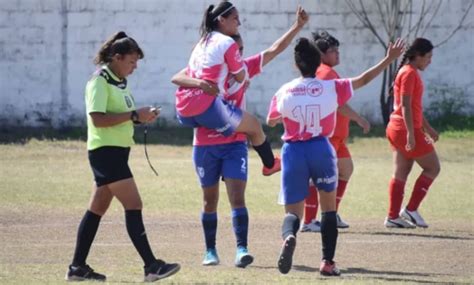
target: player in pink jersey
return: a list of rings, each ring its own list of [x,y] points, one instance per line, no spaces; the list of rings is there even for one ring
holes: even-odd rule
[[[244,82],[248,76],[239,52],[239,47],[231,37],[237,34],[240,23],[238,11],[232,3],[224,1],[215,6],[211,4],[205,12],[201,28],[201,39],[194,48],[186,69],[186,74],[193,78],[204,80],[203,88],[196,88],[192,86],[181,86],[176,93],[176,102],[177,116],[181,124],[192,127],[201,126],[215,130],[225,136],[229,136],[236,132],[242,132],[248,135],[252,145],[259,155],[263,163],[262,174],[268,176],[280,170],[280,160],[274,156],[272,149],[264,133],[261,125],[256,117],[232,105],[226,104],[222,97],[210,94],[216,85],[221,94],[227,93],[227,87],[225,83],[232,77],[236,82]]]
[[[390,116],[390,120],[386,130],[387,137],[392,147],[394,167],[394,173],[389,185],[389,211],[384,223],[387,228],[412,228],[416,226],[425,228],[429,226],[417,211],[434,180],[440,172],[440,162],[433,145],[439,139],[439,135],[430,125],[424,116],[422,108],[423,82],[418,72],[426,69],[431,62],[433,51],[433,45],[429,40],[422,38],[417,38],[406,52],[401,62],[395,78],[393,89],[394,94],[394,109]],[[422,172],[416,181],[407,207],[401,210],[403,200],[405,184],[415,162],[422,168]]]
[[[204,208],[201,217],[206,243],[206,253],[203,261],[203,265],[216,265],[220,263],[216,248],[217,210],[219,195],[219,178],[224,179],[232,211],[233,227],[237,242],[237,249],[235,263],[236,267],[245,267],[253,262],[253,257],[248,253],[247,242],[249,218],[245,202],[245,192],[247,177],[247,135],[237,132],[227,137],[214,130],[203,127],[197,127],[194,136],[193,159],[203,192]],[[309,19],[303,8],[298,7],[295,22],[289,30],[270,47],[260,53],[245,59],[244,63],[250,79],[262,72],[263,67],[289,46],[292,40]],[[248,85],[247,81],[240,83],[230,78],[226,84],[227,93],[223,94],[224,100],[230,104],[245,110],[245,91]],[[190,77],[183,70],[173,77],[172,81],[176,84],[199,88],[204,81]],[[231,36],[239,46],[239,51],[243,52],[243,41],[239,35]]]
[[[337,175],[336,154],[328,139],[333,133],[335,124],[337,108],[347,102],[353,95],[353,91],[365,85],[379,74],[402,53],[404,45],[401,40],[397,40],[394,45],[390,44],[385,58],[376,65],[355,78],[330,80],[320,80],[315,78],[315,74],[320,62],[320,55],[315,45],[309,39],[301,38],[296,45],[294,54],[296,64],[302,76],[285,84],[280,88],[272,99],[267,119],[268,125],[272,127],[279,123],[283,123],[284,128],[282,154],[282,182],[279,202],[285,206],[285,217],[283,221],[282,232],[283,244],[278,262],[278,267],[281,273],[286,274],[291,270],[293,254],[296,246],[296,238],[304,208],[304,201],[308,194],[308,182],[310,178],[317,187],[320,195],[321,217],[322,261],[320,267],[320,274],[330,276],[339,276],[340,272],[333,259],[335,252],[338,233],[336,211],[336,197]]]
[[[368,121],[351,108],[347,103],[338,108],[335,129],[330,141],[336,151],[338,171],[338,184],[336,193],[336,210],[337,210],[345,192],[346,187],[353,171],[353,164],[349,150],[346,144],[346,141],[349,135],[349,124],[351,119],[363,128],[364,134],[370,130],[370,125]],[[336,79],[341,78],[333,68],[333,67],[339,64],[339,41],[331,35],[325,31],[313,33],[313,39],[321,54],[321,64],[317,70],[316,75],[317,79],[326,80]],[[309,194],[305,201],[305,205],[304,222],[301,228],[301,232],[320,232],[320,223],[316,218],[318,207],[318,191],[310,180]],[[337,216],[338,228],[347,228],[350,226],[343,221],[338,212]]]

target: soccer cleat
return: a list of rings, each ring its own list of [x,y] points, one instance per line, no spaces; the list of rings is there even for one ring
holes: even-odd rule
[[[94,281],[106,281],[106,276],[102,274],[95,272],[94,271],[89,265],[77,266],[70,265],[67,273],[65,277],[66,281],[83,281],[87,280]]]
[[[394,219],[389,219],[391,218],[386,217],[384,224],[386,228],[415,228],[416,226],[410,222],[406,220],[399,217]]]
[[[400,217],[409,221],[419,227],[426,228],[428,227],[428,225],[417,211],[408,211],[405,207],[400,213]]]
[[[168,277],[176,273],[180,270],[180,265],[176,263],[167,263],[162,260],[157,259],[156,262],[147,267],[144,268],[144,276],[145,274],[144,281],[147,282],[151,282]]]
[[[294,235],[289,235],[284,241],[279,258],[278,262],[278,266],[279,270],[282,274],[286,274],[291,270],[292,264],[292,259],[296,244],[296,239]]]
[[[239,246],[237,249],[235,261],[235,266],[237,267],[244,268],[252,263],[254,259],[253,256],[248,253],[248,249],[245,247]]]
[[[274,160],[274,164],[272,168],[268,168],[264,166],[263,165],[262,174],[265,176],[269,176],[275,173],[280,171],[281,169],[281,160],[279,156],[275,156]]]
[[[349,228],[349,224],[348,224],[342,220],[339,214],[336,215],[337,221],[337,228]]]
[[[331,262],[329,261],[323,260],[320,265],[320,274],[324,276],[340,276],[340,271],[336,266],[335,262]]]
[[[321,225],[320,221],[316,220],[312,220],[311,222],[307,224],[303,224],[301,227],[300,231],[303,232],[320,232],[321,230]]]
[[[202,263],[205,266],[209,266],[218,265],[220,261],[219,260],[216,249],[207,249],[204,259]]]

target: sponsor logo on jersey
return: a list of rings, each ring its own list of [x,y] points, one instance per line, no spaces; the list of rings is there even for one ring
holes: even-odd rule
[[[310,83],[309,83],[306,90],[308,95],[314,97],[320,96],[321,95],[323,91],[323,87],[321,83],[317,81],[315,81]]]
[[[285,92],[290,93],[294,96],[305,96],[306,94],[306,86],[302,84],[300,84],[296,86],[288,89],[286,90],[288,91]]]
[[[205,94],[204,93],[204,91],[202,89],[198,88],[189,88],[191,89],[186,89],[183,95],[184,98],[188,98],[197,96]]]

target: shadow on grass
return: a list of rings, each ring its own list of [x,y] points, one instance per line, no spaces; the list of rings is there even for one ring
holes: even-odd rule
[[[451,276],[446,274],[424,273],[403,272],[399,271],[383,271],[371,270],[363,268],[353,268],[349,267],[341,270],[342,275],[346,274],[369,275],[389,275],[387,276],[369,276],[369,278],[377,280],[385,281],[400,282],[410,282],[428,284],[446,284],[446,281],[438,281],[432,280],[441,276]],[[422,278],[430,277],[433,279],[425,280],[416,279],[417,277]]]
[[[405,232],[395,232],[391,231],[393,232],[379,232],[361,233],[358,234],[362,234],[374,235],[387,236],[399,236],[416,237],[425,238],[436,239],[457,240],[474,240],[474,238],[472,237],[455,236],[451,235],[428,234],[424,234]]]

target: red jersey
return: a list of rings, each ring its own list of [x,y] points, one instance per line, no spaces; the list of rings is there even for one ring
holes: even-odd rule
[[[422,127],[423,118],[422,105],[423,83],[417,69],[407,63],[406,65],[401,68],[396,77],[394,87],[394,110],[391,114],[389,124],[391,129],[400,130],[406,129],[405,121],[403,117],[401,105],[402,101],[402,96],[411,96],[411,104],[413,123],[413,127],[416,129]]]
[[[332,137],[336,137],[342,139],[342,140],[346,139],[349,135],[349,125],[350,121],[349,117],[344,115],[337,111],[336,118],[336,123],[334,131]],[[316,72],[316,78],[323,80],[328,80],[339,79],[340,77],[334,69],[328,65],[321,63]]]

